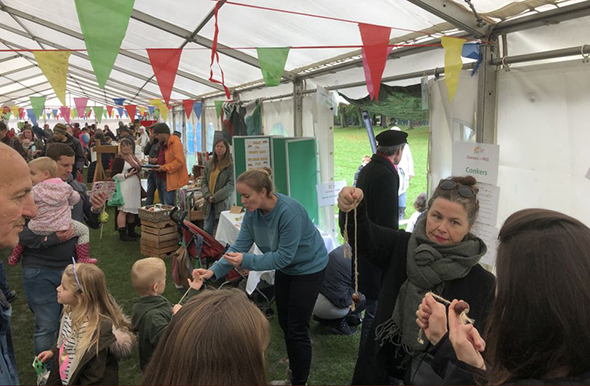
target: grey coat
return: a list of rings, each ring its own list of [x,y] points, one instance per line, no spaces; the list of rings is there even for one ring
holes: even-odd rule
[[[208,197],[213,196],[213,202],[215,209],[215,218],[218,219],[221,212],[229,209],[233,201],[234,185],[234,175],[233,164],[230,163],[226,168],[222,169],[218,175],[215,187],[215,192],[211,193],[209,190],[209,180],[212,169],[212,159],[205,166],[201,183],[201,189],[204,199],[203,215],[205,219],[208,218],[211,208],[211,204]]]

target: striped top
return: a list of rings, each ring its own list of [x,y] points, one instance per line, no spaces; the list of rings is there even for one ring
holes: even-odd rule
[[[67,385],[73,372],[72,364],[76,362],[75,352],[78,340],[78,336],[80,332],[83,332],[83,326],[81,331],[76,331],[72,330],[72,322],[70,313],[68,313],[63,316],[62,326],[59,339],[58,338],[59,358],[59,373],[63,385]]]

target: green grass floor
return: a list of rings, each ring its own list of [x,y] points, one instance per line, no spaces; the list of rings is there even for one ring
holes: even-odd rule
[[[135,293],[130,281],[130,269],[134,262],[143,257],[139,252],[139,242],[122,243],[118,241],[118,235],[115,230],[110,209],[111,217],[105,227],[102,239],[99,230],[91,230],[91,256],[99,260],[98,266],[105,271],[109,290],[129,316]],[[312,320],[313,363],[308,384],[350,384],[357,354],[360,331],[350,337],[322,335],[318,323]],[[28,308],[22,284],[22,271],[20,266],[12,267],[7,264],[8,250],[2,250],[0,256],[4,262],[9,284],[18,294],[17,300],[13,303],[12,332],[21,384],[35,384],[35,374],[31,366],[34,357],[32,340],[34,327],[33,315]],[[335,133],[335,172],[336,180],[345,179],[350,183],[363,155],[371,152],[364,128],[336,128]],[[407,218],[413,211],[411,204],[418,193],[426,189],[426,160],[428,137],[427,128],[417,128],[409,132],[409,141],[414,158],[416,177],[412,180],[408,196],[408,205]],[[276,316],[271,319],[272,338],[266,353],[268,380],[284,379],[288,363],[281,329]],[[138,384],[141,376],[137,350],[133,356],[121,361],[119,375],[121,384]],[[171,273],[171,259],[165,259],[168,270],[168,285],[164,294],[171,302],[177,302],[181,296],[172,284]]]

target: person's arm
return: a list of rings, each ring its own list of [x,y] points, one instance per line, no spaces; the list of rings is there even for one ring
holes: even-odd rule
[[[19,243],[28,248],[35,249],[45,249],[62,243],[56,233],[51,234],[46,236],[42,236],[34,234],[26,225],[19,235]]]
[[[227,168],[229,171],[228,181],[225,186],[222,187],[215,192],[213,196],[213,203],[221,202],[228,198],[233,193],[234,189],[234,175],[233,166],[231,165]]]
[[[186,162],[183,149],[180,141],[174,141],[169,149],[173,152],[174,158],[171,162],[162,165],[160,169],[168,173],[173,173],[183,167],[186,167]]]
[[[152,142],[150,139],[146,144],[144,148],[144,155],[149,156],[151,148],[152,148]]]
[[[227,252],[241,252],[243,253],[249,251],[254,243],[253,237],[251,231],[251,217],[246,214],[242,223],[238,237]],[[233,267],[225,258],[221,258],[211,266],[210,270],[214,272],[214,276],[217,280],[226,275]]]
[[[208,200],[211,195],[212,195],[210,191],[209,190],[209,184],[210,164],[211,163],[207,162],[203,170],[201,181],[201,192],[205,200]]]
[[[279,221],[278,238],[278,249],[275,251],[270,251],[261,255],[243,253],[242,267],[248,269],[258,271],[277,269],[281,269],[291,264],[296,254],[301,239],[302,233],[303,219],[301,215],[289,215],[284,214]]]
[[[149,328],[147,332],[147,338],[150,343],[155,347],[169,324],[171,319],[171,310],[169,316],[162,310],[157,310],[159,311],[146,314],[147,318],[145,322]]]

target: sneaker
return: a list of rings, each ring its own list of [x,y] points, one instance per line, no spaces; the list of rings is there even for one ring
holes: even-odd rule
[[[16,291],[12,290],[11,290],[6,297],[6,300],[10,303],[12,303],[15,299],[16,301],[17,295]]]
[[[356,327],[349,326],[344,320],[339,326],[326,326],[326,331],[331,334],[340,335],[344,335],[346,336],[355,334],[357,330]]]
[[[362,323],[362,319],[360,315],[350,314],[345,318],[345,322],[350,326],[355,327],[361,324]]]

